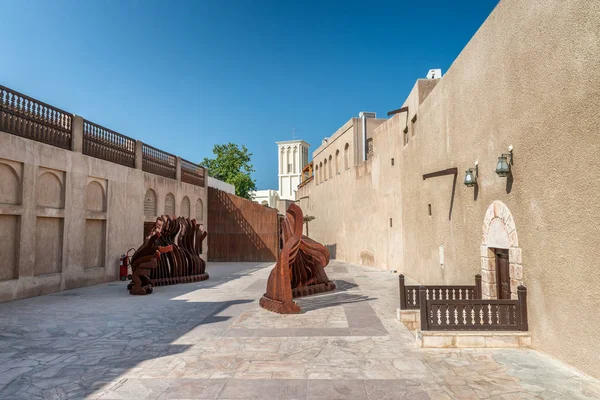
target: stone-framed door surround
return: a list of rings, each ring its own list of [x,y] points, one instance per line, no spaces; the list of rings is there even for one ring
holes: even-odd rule
[[[517,299],[517,289],[523,282],[522,252],[518,242],[518,237],[513,217],[510,211],[506,205],[500,201],[496,200],[491,203],[485,214],[482,230],[481,258],[482,280],[482,297],[485,299],[497,299],[497,276],[494,249],[508,249],[509,253],[509,265],[511,296],[512,299]]]

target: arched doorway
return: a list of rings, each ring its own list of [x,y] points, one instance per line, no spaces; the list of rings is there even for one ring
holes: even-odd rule
[[[517,289],[523,282],[522,252],[519,246],[517,232],[512,214],[506,205],[500,201],[494,201],[488,208],[485,215],[482,230],[481,259],[482,277],[482,294],[484,299],[512,298],[517,300]]]

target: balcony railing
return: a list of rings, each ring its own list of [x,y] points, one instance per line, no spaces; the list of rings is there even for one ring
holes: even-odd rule
[[[0,85],[0,130],[29,139],[41,142],[69,150],[71,149],[72,131],[71,133],[72,119],[72,114],[69,113],[30,97],[8,88]]]

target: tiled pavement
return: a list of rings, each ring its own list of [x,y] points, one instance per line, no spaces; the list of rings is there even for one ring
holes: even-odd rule
[[[257,302],[264,291],[270,267],[264,264],[209,264],[210,281],[157,288],[151,296],[128,296],[123,282],[99,285],[0,305],[0,399],[372,399],[600,399],[600,383],[545,355],[532,350],[503,349],[455,350],[416,349],[414,337],[394,318],[397,305],[397,277],[393,274],[333,261],[327,271],[338,286],[337,291],[298,300],[305,313],[297,315],[277,315],[261,309]]]

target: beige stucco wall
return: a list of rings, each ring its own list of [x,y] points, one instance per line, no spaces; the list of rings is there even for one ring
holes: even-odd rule
[[[426,90],[413,90],[408,99],[410,119],[418,106],[415,134],[404,147],[402,139],[407,116],[397,114],[374,132],[374,158],[334,179],[316,186],[314,180],[302,189],[301,202],[316,218],[310,225],[310,235],[318,241],[337,244],[337,257],[352,262],[370,263],[360,255],[366,250],[373,252],[373,266],[400,270],[421,283],[469,283],[486,265],[485,250],[481,246],[488,234],[486,212],[494,213],[494,203],[503,215],[493,224],[503,224],[511,234],[511,274],[522,272],[522,277],[510,276],[528,288],[529,325],[534,346],[600,378],[600,308],[598,260],[600,253],[600,225],[595,222],[600,212],[600,136],[600,93],[596,71],[600,68],[600,4],[583,0],[502,0],[425,100],[415,98],[415,93],[426,94]],[[509,144],[514,147],[513,181],[497,176],[494,171],[498,156],[508,151]],[[463,184],[465,170],[472,167],[479,162],[478,191]],[[457,166],[459,173],[454,187],[452,175],[423,180],[421,175]],[[440,265],[439,246],[444,245],[444,266]],[[394,216],[394,226],[389,229],[389,218]]]
[[[146,191],[151,188],[156,194],[156,209],[158,214],[164,214],[166,196],[170,193],[174,196],[176,216],[186,212],[182,207],[189,200],[191,217],[205,220],[207,213],[207,189],[159,176],[19,137],[0,131],[0,230],[2,234],[0,245],[0,302],[38,295],[118,279],[119,257],[130,248],[139,246],[143,242],[143,221],[155,221],[156,215],[144,215],[144,203]],[[208,248],[205,240],[204,251]]]

